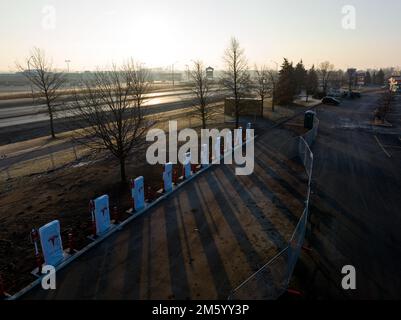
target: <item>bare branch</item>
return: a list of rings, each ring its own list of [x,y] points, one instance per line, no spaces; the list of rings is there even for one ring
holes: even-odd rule
[[[206,69],[201,61],[195,61],[193,64],[193,68],[190,72],[191,91],[193,95],[193,102],[194,116],[200,119],[202,123],[202,128],[206,128],[208,122],[213,119],[216,115],[216,110],[208,105],[210,99],[212,95],[211,84],[206,74]]]
[[[239,118],[241,111],[241,107],[240,100],[249,94],[251,90],[251,82],[250,75],[248,70],[248,66],[244,51],[240,46],[239,42],[234,38],[232,38],[229,46],[226,50],[223,59],[226,66],[226,69],[223,76],[221,80],[222,85],[232,93],[234,99],[235,105],[236,127],[240,126],[239,125]]]
[[[81,129],[74,131],[74,138],[79,142],[96,151],[106,150],[119,160],[120,166],[121,181],[126,181],[125,163],[129,155],[145,146],[145,137],[148,130],[154,125],[154,121],[145,118],[141,107],[145,97],[145,93],[149,92],[150,86],[144,76],[135,65],[130,63],[118,69],[115,65],[111,71],[96,71],[91,78],[81,82],[85,90],[75,91],[74,95],[75,99],[67,111],[72,120]]]
[[[36,90],[36,95],[46,104],[48,111],[50,123],[50,133],[54,139],[55,135],[53,120],[54,118],[54,110],[57,105],[57,101],[60,95],[60,88],[64,85],[66,80],[64,74],[60,72],[56,72],[52,65],[51,61],[47,59],[45,53],[38,48],[34,48],[31,53],[30,57],[26,59],[25,64],[16,63],[17,67],[28,80],[31,83],[32,91]],[[34,93],[32,97],[36,97]]]

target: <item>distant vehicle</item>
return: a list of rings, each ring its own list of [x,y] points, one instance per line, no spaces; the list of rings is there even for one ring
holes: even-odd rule
[[[340,90],[331,90],[327,95],[327,97],[340,98],[342,98],[344,96],[344,92]]]
[[[350,91],[345,91],[342,96],[342,98],[348,98],[350,99],[361,98],[361,93],[358,91],[354,91],[348,92]]]
[[[329,93],[327,96],[327,97],[340,98],[342,97],[342,94],[339,92],[332,92],[334,93]]]
[[[327,97],[329,96],[322,98],[322,102],[323,104],[332,105],[338,106],[340,103],[340,101],[332,97]]]

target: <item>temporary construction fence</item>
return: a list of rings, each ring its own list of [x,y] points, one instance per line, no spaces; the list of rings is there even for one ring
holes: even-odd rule
[[[305,237],[309,211],[309,203],[313,163],[313,154],[310,149],[317,135],[319,123],[319,121],[315,116],[313,128],[303,135],[287,140],[277,151],[281,153],[289,159],[298,157],[303,165],[308,178],[307,190],[304,209],[295,229],[286,247],[257,271],[230,293],[229,300],[274,300],[280,297],[287,289],[297,262],[300,255]]]

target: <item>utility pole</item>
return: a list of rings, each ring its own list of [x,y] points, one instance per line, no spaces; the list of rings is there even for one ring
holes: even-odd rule
[[[276,80],[274,78],[273,74],[270,74],[273,87],[272,90],[272,112],[276,111],[275,110],[275,105],[276,87]],[[276,75],[274,76],[277,76],[278,72],[278,63],[275,61],[271,60],[276,66]]]
[[[67,71],[68,75],[70,71],[69,67],[69,63],[70,65],[71,60],[67,59],[65,61],[67,65]]]
[[[188,64],[184,65],[186,66],[187,82],[189,82],[190,78],[189,65]]]
[[[35,104],[34,94],[33,89],[32,83],[30,81],[30,86],[32,97],[32,103]],[[32,56],[28,59],[27,63],[28,67],[28,72],[31,72],[30,67],[30,60],[34,57]]]
[[[69,65],[71,61],[72,60],[66,59],[65,61],[67,65],[67,82],[69,79],[68,80],[69,77],[70,69]]]
[[[174,62],[172,65],[172,84],[174,88]]]
[[[172,75],[171,73],[172,79],[172,84],[174,88],[175,82],[174,68],[175,64],[179,61],[174,61],[176,62],[172,63]]]

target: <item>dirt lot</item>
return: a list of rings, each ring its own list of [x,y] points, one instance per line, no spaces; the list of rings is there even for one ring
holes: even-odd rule
[[[38,227],[54,219],[59,219],[62,226],[63,243],[67,246],[67,232],[73,231],[76,249],[83,247],[91,241],[86,238],[91,232],[90,215],[88,211],[88,200],[106,193],[110,195],[111,206],[117,205],[122,220],[127,216],[121,213],[130,207],[130,198],[127,186],[121,186],[119,182],[119,172],[117,164],[112,159],[100,160],[92,155],[77,163],[73,163],[55,171],[9,180],[6,185],[6,191],[1,194],[0,205],[1,209],[0,224],[0,271],[5,279],[5,287],[12,294],[35,279],[29,274],[35,267],[34,251],[29,239],[29,233],[32,227]],[[208,199],[191,205],[191,195],[187,196],[187,203],[182,209],[188,214],[205,214],[206,208],[210,217],[207,223],[213,225],[213,235],[219,243],[219,249],[223,254],[223,265],[230,264],[231,253],[245,254],[245,259],[251,259],[252,263],[242,264],[243,257],[232,266],[229,283],[232,289],[258,268],[279,250],[292,233],[303,204],[300,196],[304,191],[302,168],[296,163],[280,159],[265,148],[265,143],[259,142],[256,155],[258,163],[252,176],[237,179],[233,174],[229,180],[224,177],[229,169],[212,170],[213,181],[227,180],[220,186],[221,192],[237,193],[236,198],[223,200],[212,193],[208,195]],[[161,166],[138,165],[146,161],[136,158],[128,162],[127,169],[128,176],[133,177],[143,175],[147,184],[155,190],[160,188],[162,170]],[[245,244],[252,239],[250,247],[244,246],[238,237],[237,232],[230,227],[224,217],[231,209],[235,211],[242,227],[246,229]],[[250,192],[245,204],[235,203],[241,200],[241,192],[231,185],[235,183]],[[162,230],[168,222],[163,213],[151,215]],[[181,220],[178,229],[171,234],[181,237],[187,237],[185,229],[188,223]],[[205,288],[190,297],[215,297]],[[189,265],[198,253],[203,252],[203,248],[198,248],[192,253],[187,252]],[[211,181],[206,176],[198,180],[204,185],[194,188],[202,188]],[[199,286],[204,275],[201,271],[194,276]],[[160,297],[175,298],[170,289],[170,294],[160,292]],[[166,249],[166,239],[161,238],[156,241]],[[222,291],[217,288],[215,295],[226,294],[227,286]],[[268,227],[261,227],[260,221],[266,221]],[[221,207],[221,201],[226,202],[225,207]],[[157,229],[152,229],[152,240],[154,231],[158,234]],[[167,261],[158,261],[162,266]],[[146,295],[141,297],[151,296],[148,290]],[[194,235],[193,241],[199,241]],[[268,240],[272,233],[273,239]],[[258,216],[254,216],[255,209]],[[166,209],[161,212],[170,212]]]
[[[58,273],[57,290],[50,292],[37,288],[24,298],[29,299],[226,299],[233,289],[258,269],[284,247],[289,239],[301,214],[306,190],[306,180],[301,166],[296,162],[284,160],[266,148],[268,138],[259,140],[256,147],[256,161],[254,174],[248,176],[236,177],[233,165],[217,165],[201,175],[167,199],[132,222]]]
[[[60,219],[64,246],[68,245],[68,232],[73,231],[76,249],[84,247],[90,241],[86,238],[91,232],[91,216],[88,210],[89,200],[104,194],[110,194],[110,205],[119,207],[120,219],[126,218],[125,211],[130,208],[131,203],[128,185],[122,186],[119,182],[119,168],[117,162],[111,158],[104,159],[104,156],[90,155],[79,160],[65,165],[57,169],[23,176],[15,179],[9,179],[1,184],[1,191],[0,206],[1,210],[0,221],[0,272],[5,280],[7,291],[13,292],[28,284],[34,279],[29,273],[35,268],[34,248],[29,238],[30,230],[41,226],[55,219]],[[153,191],[160,190],[163,166],[158,165],[152,166],[147,164],[143,156],[130,159],[127,164],[127,176],[131,177],[144,176],[146,187],[151,187]],[[220,124],[215,127],[231,127],[224,124]]]

